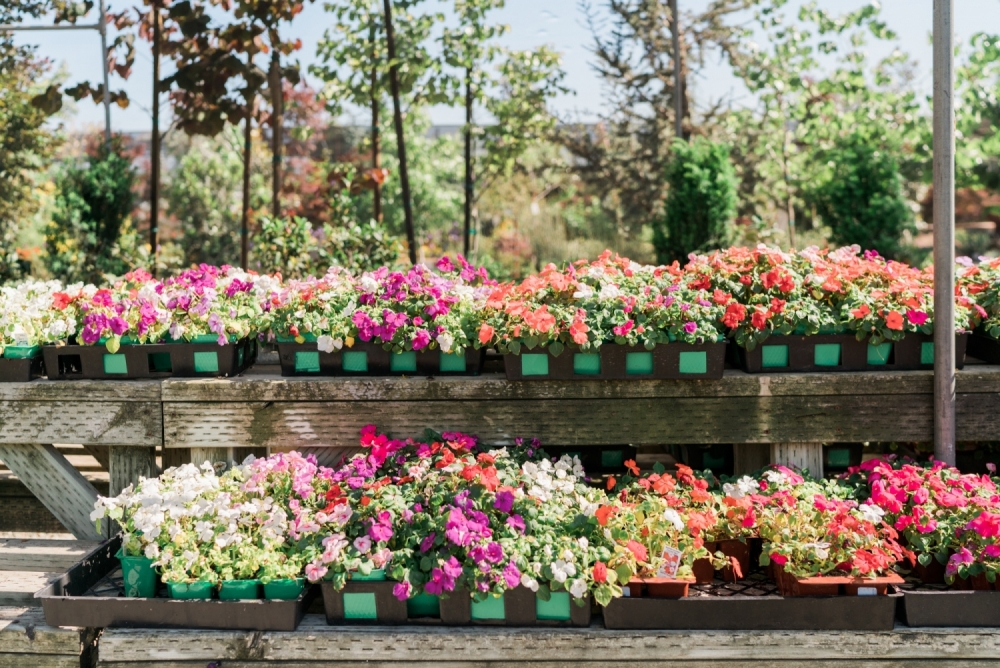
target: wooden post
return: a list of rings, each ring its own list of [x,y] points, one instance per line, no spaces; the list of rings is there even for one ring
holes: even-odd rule
[[[267,457],[267,448],[237,447],[203,447],[201,448],[191,448],[191,462],[197,466],[207,462],[215,464],[220,462],[226,464],[227,468],[235,464],[242,463],[247,456],[252,454],[256,457]]]
[[[736,444],[733,446],[734,450],[734,474],[738,476],[743,475],[748,475],[765,467],[772,463],[771,456],[771,444],[763,444],[755,443],[753,444]]]
[[[130,485],[137,484],[141,477],[155,477],[157,470],[155,459],[155,448],[147,447],[121,446],[111,446],[109,460],[110,488],[110,495],[115,496]]]
[[[37,499],[79,540],[99,540],[107,536],[98,533],[89,516],[98,497],[97,490],[50,444],[0,444],[0,458]]]
[[[807,470],[814,477],[823,478],[823,452],[822,443],[775,443],[770,445],[771,453],[771,463]]]

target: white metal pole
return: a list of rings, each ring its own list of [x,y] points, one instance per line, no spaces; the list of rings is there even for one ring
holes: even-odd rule
[[[954,225],[955,211],[955,143],[954,78],[954,41],[953,24],[954,0],[934,0],[933,64],[934,72],[933,131],[933,186],[934,290],[934,457],[950,465],[955,465],[956,423],[955,398],[955,324],[954,301],[955,277]]]
[[[101,37],[101,46],[102,60],[101,67],[103,75],[103,102],[105,110],[105,139],[110,149],[111,141],[111,122],[110,99],[108,60],[107,35],[107,21],[105,4],[105,0],[100,0],[99,7],[100,14],[98,24]]]

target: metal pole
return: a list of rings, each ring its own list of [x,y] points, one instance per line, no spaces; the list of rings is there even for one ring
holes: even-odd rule
[[[933,63],[934,67],[933,140],[933,173],[934,297],[934,414],[935,457],[949,465],[955,465],[956,424],[955,403],[955,321],[954,307],[955,273],[954,228],[955,206],[955,120],[953,92],[954,88],[954,45],[953,20],[954,0],[934,0]]]
[[[674,86],[675,134],[677,138],[683,138],[683,89],[679,13],[677,0],[669,0],[669,6],[671,14],[672,28],[672,43],[674,67]]]
[[[0,32],[38,31],[80,30],[100,30],[100,24],[68,24],[66,25],[40,26],[28,26],[0,25]]]
[[[103,84],[103,102],[105,109],[105,139],[109,149],[111,145],[111,122],[110,99],[108,64],[107,33],[107,21],[105,5],[105,0],[100,0],[99,7],[100,14],[98,24],[101,37],[101,41]]]

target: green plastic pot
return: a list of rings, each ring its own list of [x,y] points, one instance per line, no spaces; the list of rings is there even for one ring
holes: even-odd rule
[[[8,359],[32,359],[36,357],[40,354],[41,350],[40,346],[7,346],[3,348],[3,353],[2,357]]]
[[[256,599],[260,598],[260,580],[256,579],[238,580],[223,581],[219,591],[219,600],[233,600]]]
[[[356,581],[385,581],[387,578],[384,569],[373,569],[367,576],[359,572],[351,573],[349,579]]]
[[[212,582],[202,581],[190,583],[167,583],[171,599],[184,600],[204,600],[212,598],[213,586]]]
[[[422,593],[407,600],[407,616],[410,618],[419,618],[423,617],[440,618],[440,597],[436,595]]]
[[[305,586],[305,578],[297,578],[295,579],[281,579],[273,580],[263,585],[264,593],[264,598],[270,600],[296,600],[302,593]]]
[[[470,613],[471,619],[475,621],[480,620],[501,620],[505,619],[505,602],[503,597],[490,595],[484,601],[472,601]]]
[[[123,580],[126,597],[135,598],[150,598],[155,597],[157,576],[153,566],[153,560],[143,556],[126,556],[121,548],[116,555],[120,562],[123,574]]]
[[[545,601],[536,595],[536,616],[537,620],[567,621],[571,619],[571,604],[570,597],[568,592],[552,592],[548,601]]]

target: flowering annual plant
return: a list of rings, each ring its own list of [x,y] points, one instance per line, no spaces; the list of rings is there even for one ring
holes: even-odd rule
[[[30,279],[17,284],[0,287],[0,356],[8,347],[27,347],[64,342],[77,330],[79,314],[75,304],[98,290],[93,286],[78,284],[65,287],[58,281],[39,281]]]
[[[545,347],[558,356],[567,345],[587,351],[611,342],[626,345],[642,345],[650,349],[659,343],[681,341],[694,344],[719,341],[724,338],[718,324],[722,311],[720,302],[704,291],[690,288],[680,280],[681,271],[676,265],[669,267],[643,266],[607,251],[591,264],[582,260],[560,269],[551,263],[519,284],[499,285],[489,297],[479,330],[479,346],[496,346],[501,352],[519,354],[522,348]]]
[[[439,349],[446,353],[461,354],[472,345],[478,322],[478,312],[489,291],[490,282],[485,269],[473,267],[460,254],[454,262],[445,256],[436,264],[437,274],[420,264],[405,273],[384,268],[355,277],[333,267],[323,279],[293,282],[276,291],[271,300],[275,308],[275,332],[278,337],[298,341],[315,340],[320,350],[330,352],[353,346],[355,341],[371,342],[396,352]]]

